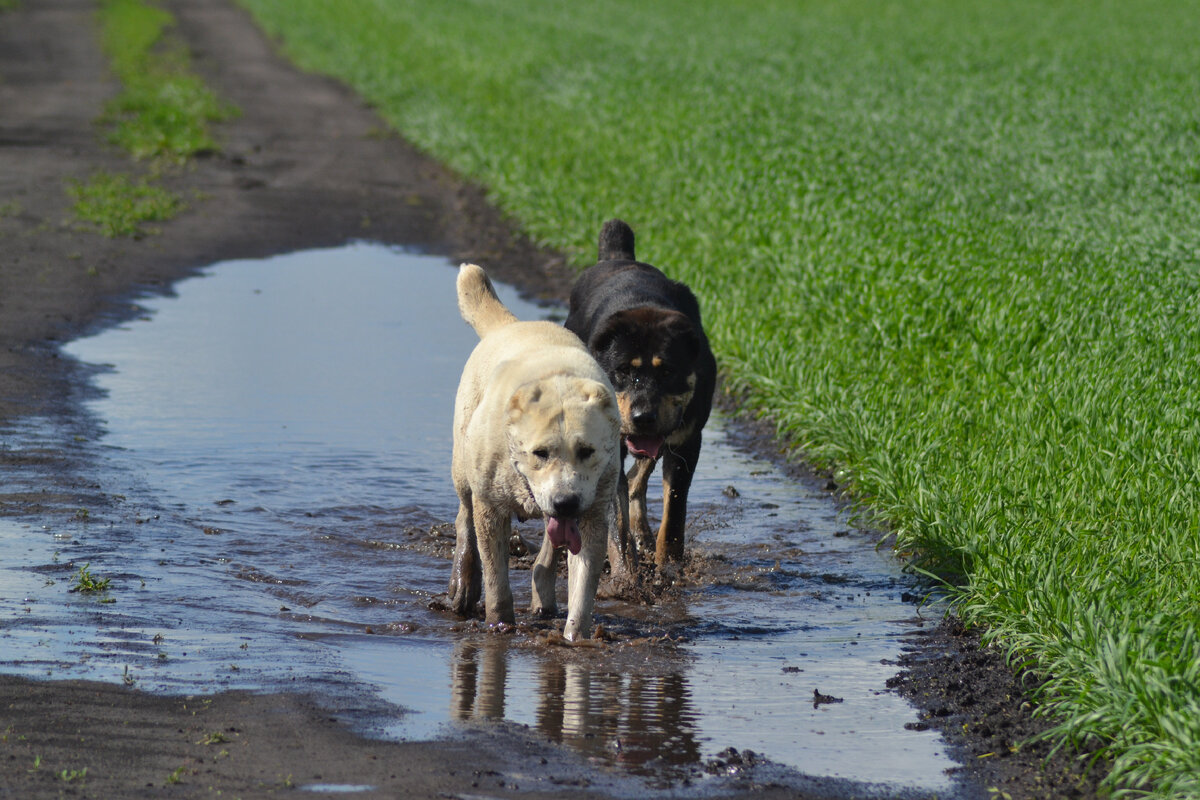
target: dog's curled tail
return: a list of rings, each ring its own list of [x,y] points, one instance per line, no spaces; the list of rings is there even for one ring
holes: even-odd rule
[[[488,276],[482,268],[474,264],[464,263],[460,267],[457,279],[457,293],[459,310],[464,320],[471,325],[481,339],[495,329],[519,321],[500,301]]]

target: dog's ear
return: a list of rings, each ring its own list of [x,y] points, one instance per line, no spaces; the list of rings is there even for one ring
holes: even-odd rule
[[[661,318],[659,325],[664,334],[664,339],[683,349],[688,362],[695,360],[700,354],[702,345],[700,334],[696,326],[689,317],[682,313],[676,312],[670,312]]]
[[[621,418],[616,396],[607,384],[597,381],[585,380],[580,388],[580,392],[583,403],[589,410],[589,417],[594,419],[597,412],[608,421],[612,428],[611,443],[615,450],[619,437]]]
[[[542,393],[542,387],[535,383],[523,385],[513,394],[508,403],[508,423],[514,423],[521,417],[526,410],[540,401]]]
[[[614,401],[612,394],[605,385],[597,381],[587,380],[583,385],[581,390],[582,398],[585,403],[596,403],[602,409],[606,409],[613,405]]]
[[[605,353],[617,339],[627,334],[631,329],[631,323],[622,312],[610,316],[593,332],[587,343],[588,350],[594,354]]]

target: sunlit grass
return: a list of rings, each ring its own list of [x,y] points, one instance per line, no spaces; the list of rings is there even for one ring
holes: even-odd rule
[[[103,45],[114,72],[122,84],[122,91],[106,107],[105,121],[111,125],[109,139],[138,158],[157,158],[179,163],[191,156],[216,147],[209,128],[210,123],[229,118],[236,111],[221,102],[190,69],[190,58],[186,48],[171,38],[170,31],[175,20],[166,10],[143,0],[103,0],[100,9]]]
[[[1167,0],[996,2],[598,2],[243,0],[301,64],[353,84],[409,139],[477,181],[536,238],[587,263],[602,220],[621,215],[639,231],[639,255],[696,287],[728,385],[746,394],[809,458],[837,470],[925,569],[956,583],[961,614],[1051,678],[1042,698],[1064,741],[1104,742],[1115,760],[1114,789],[1163,797],[1200,797],[1200,581],[1200,390],[1200,46],[1200,16],[1190,4]]]
[[[68,191],[75,201],[74,210],[79,218],[93,224],[107,237],[137,236],[146,232],[145,223],[171,219],[183,206],[182,202],[172,193],[144,179],[134,180],[127,175],[99,172],[87,180],[70,184]]]

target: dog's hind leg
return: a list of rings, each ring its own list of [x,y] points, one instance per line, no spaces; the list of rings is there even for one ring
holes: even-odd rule
[[[540,616],[552,616],[558,611],[555,593],[555,585],[558,563],[558,552],[551,542],[549,536],[543,534],[541,548],[532,568],[532,597],[530,609],[531,613]]]
[[[699,457],[702,436],[698,433],[678,447],[668,449],[663,458],[663,486],[664,508],[655,548],[655,563],[660,566],[670,561],[681,561],[684,555],[684,533],[688,495]]]
[[[465,616],[471,612],[480,598],[482,585],[478,550],[470,498],[469,494],[460,501],[460,508],[455,522],[456,534],[456,543],[448,591],[451,609],[457,614]]]
[[[476,502],[473,511],[478,549],[482,570],[487,624],[515,623],[513,598],[509,578],[508,562],[509,558],[509,542],[511,534],[511,518],[506,514],[496,512]]]

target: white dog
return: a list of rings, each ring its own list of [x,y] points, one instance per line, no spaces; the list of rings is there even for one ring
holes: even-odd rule
[[[520,322],[499,300],[484,270],[473,264],[462,264],[457,281],[459,312],[482,338],[466,363],[455,401],[452,477],[461,504],[456,521],[456,546],[449,591],[452,608],[459,614],[468,614],[480,597],[481,564],[487,623],[514,622],[513,600],[507,572],[512,518],[543,518],[546,533],[533,570],[531,612],[548,615],[557,611],[554,588],[558,548],[568,549],[568,616],[563,635],[569,640],[589,636],[597,584],[605,562],[608,537],[616,525],[620,422],[614,391],[607,377],[575,334],[550,321]]]

